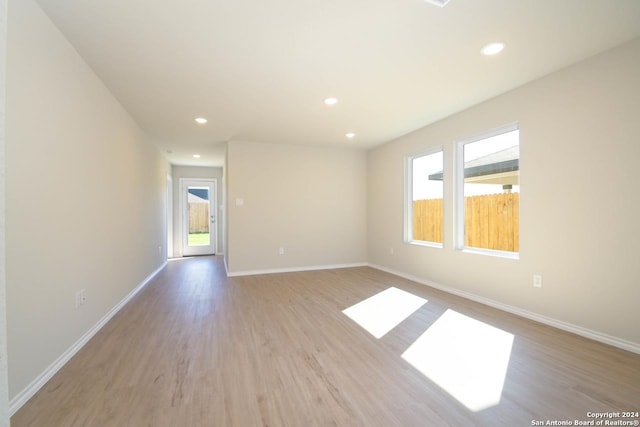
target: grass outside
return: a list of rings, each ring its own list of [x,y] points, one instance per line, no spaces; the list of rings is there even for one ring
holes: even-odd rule
[[[188,245],[191,246],[209,245],[210,243],[210,234],[208,233],[190,233],[188,236]]]

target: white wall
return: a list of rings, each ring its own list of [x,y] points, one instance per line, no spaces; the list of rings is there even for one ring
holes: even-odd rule
[[[180,179],[217,179],[217,205],[216,209],[217,215],[217,242],[218,254],[223,254],[223,235],[224,213],[221,209],[223,201],[223,168],[217,167],[204,167],[184,166],[172,165],[173,200],[173,257],[182,257],[183,225],[181,221],[181,206]]]
[[[33,0],[13,0],[9,3],[7,49],[6,187],[8,338],[10,396],[12,400],[149,275],[165,262],[164,196],[168,166],[157,149],[152,146],[132,119],[36,4]],[[86,305],[74,309],[75,291],[86,289],[88,297]]]
[[[228,248],[225,256],[230,273],[240,273],[252,271],[306,268],[311,267],[366,262],[366,156],[364,152],[344,149],[319,148],[234,141],[228,144],[227,159]],[[235,206],[238,198],[244,199],[244,206]],[[279,255],[279,247],[284,247],[285,255]]]
[[[7,426],[9,422],[8,376],[7,358],[6,297],[6,279],[5,216],[5,99],[5,74],[6,30],[7,23],[6,19],[7,5],[7,0],[0,0],[0,426]]]
[[[637,249],[640,238],[640,198],[636,187],[640,148],[640,39],[546,77],[386,144],[370,152],[368,163],[368,256],[371,263],[495,301],[575,325],[640,346],[640,285],[640,266]],[[512,122],[519,122],[521,141],[521,185],[520,260],[513,260],[454,251],[452,231],[453,223],[452,178],[454,141],[475,135]],[[406,156],[443,143],[445,147],[445,249],[422,247],[403,243],[403,161]],[[532,276],[535,272],[544,275],[544,288],[532,288]]]

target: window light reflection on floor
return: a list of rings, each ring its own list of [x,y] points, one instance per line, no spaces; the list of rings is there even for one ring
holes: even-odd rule
[[[514,336],[499,329],[451,310],[447,311],[431,326],[403,353],[402,357],[427,377],[472,411],[476,412],[498,404],[500,400],[510,357]]]
[[[426,303],[427,300],[414,295],[408,292],[393,287],[389,288],[350,307],[342,311],[342,312],[375,337],[379,339]]]

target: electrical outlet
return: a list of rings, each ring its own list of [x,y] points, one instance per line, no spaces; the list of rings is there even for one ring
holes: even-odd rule
[[[392,247],[390,247],[389,250],[390,255],[394,255],[394,248]]]
[[[284,255],[285,251],[283,247],[280,247],[279,250],[279,255]]]
[[[80,305],[84,305],[86,303],[87,297],[86,291],[87,290],[83,289],[79,291],[80,295]]]
[[[543,280],[542,275],[536,274],[534,274],[533,277],[533,286],[537,288],[542,288]]]

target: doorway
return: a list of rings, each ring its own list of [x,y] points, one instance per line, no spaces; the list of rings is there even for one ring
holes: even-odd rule
[[[217,196],[216,192],[217,186],[217,179],[181,179],[181,201],[182,225],[182,238],[183,256],[210,255],[217,253]]]

